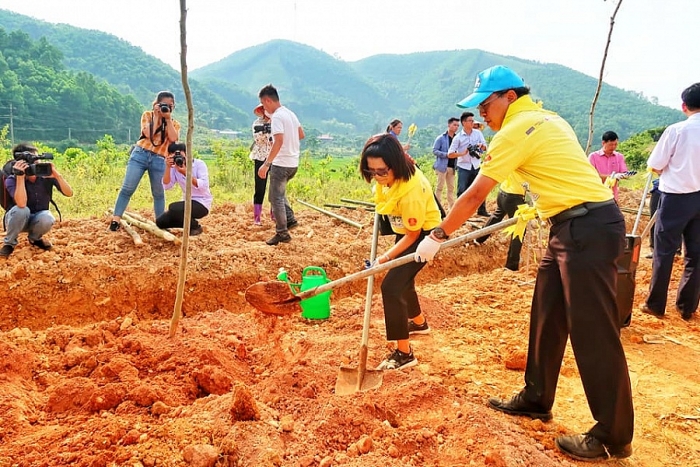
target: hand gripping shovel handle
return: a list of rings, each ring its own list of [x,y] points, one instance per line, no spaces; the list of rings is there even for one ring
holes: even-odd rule
[[[303,300],[333,289],[337,287],[353,281],[376,275],[377,274],[414,261],[414,254],[403,256],[376,266],[315,287],[296,294],[295,298]],[[444,242],[440,247],[440,251],[457,246],[495,232],[499,231],[516,223],[518,218],[514,217]]]

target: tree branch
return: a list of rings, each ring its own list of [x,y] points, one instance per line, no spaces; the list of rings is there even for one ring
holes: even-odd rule
[[[610,25],[606,44],[602,61],[596,91],[591,106],[589,114],[589,130],[588,139],[585,151],[587,155],[590,151],[594,129],[594,114],[596,105],[599,97],[603,82],[603,78],[605,66],[614,26],[616,16],[623,0],[618,0],[616,7],[610,19]]]

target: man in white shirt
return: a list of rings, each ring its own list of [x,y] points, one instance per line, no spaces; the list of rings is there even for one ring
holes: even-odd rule
[[[292,209],[286,196],[286,185],[295,175],[298,169],[300,152],[300,140],[306,136],[296,115],[290,110],[280,104],[277,89],[270,84],[261,89],[259,93],[259,99],[266,113],[271,116],[271,132],[273,139],[272,149],[265,163],[260,168],[257,175],[261,178],[266,178],[269,171],[269,199],[275,219],[276,227],[276,232],[274,236],[265,242],[269,245],[276,245],[282,242],[288,242],[292,240],[288,230],[295,227],[297,223]]]
[[[690,320],[696,312],[700,298],[700,203],[700,83],[696,83],[682,91],[682,110],[688,118],[684,121],[669,126],[662,135],[647,162],[648,167],[660,175],[659,182],[660,197],[654,236],[653,267],[649,293],[642,311],[660,318],[664,316],[667,300],[668,290],[675,254],[682,240],[685,244],[685,268],[677,290],[676,307],[683,320]]]
[[[460,119],[463,128],[454,138],[448,152],[448,158],[458,158],[456,163],[458,179],[457,197],[467,190],[474,181],[479,172],[480,162],[480,154],[487,149],[485,139],[481,131],[474,128],[474,114],[470,112],[463,112]],[[478,207],[477,214],[485,217],[489,216],[484,202]]]

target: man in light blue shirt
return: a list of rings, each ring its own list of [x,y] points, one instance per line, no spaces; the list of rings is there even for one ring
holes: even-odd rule
[[[466,191],[476,178],[479,172],[481,153],[486,150],[486,141],[481,131],[474,128],[474,114],[470,112],[463,112],[460,119],[463,128],[454,138],[448,152],[448,158],[457,158],[457,171],[458,179],[457,198]],[[478,207],[477,214],[485,217],[489,216],[484,202]]]

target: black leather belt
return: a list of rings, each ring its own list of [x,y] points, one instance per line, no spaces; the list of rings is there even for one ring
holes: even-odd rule
[[[552,216],[548,219],[551,224],[555,225],[570,219],[586,215],[590,211],[602,207],[615,204],[614,198],[609,200],[600,202],[589,202],[580,204],[572,207]]]

